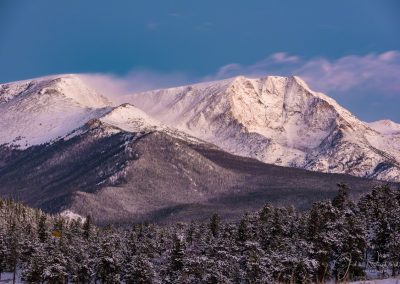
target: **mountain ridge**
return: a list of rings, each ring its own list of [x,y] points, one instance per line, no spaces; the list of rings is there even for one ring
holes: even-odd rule
[[[269,77],[262,79],[249,79],[242,77],[165,90],[154,91],[142,102],[143,94],[131,95],[123,105],[116,105],[98,92],[92,89],[75,74],[0,86],[0,195],[14,197],[32,206],[39,207],[49,212],[71,212],[84,216],[90,214],[99,223],[145,221],[163,222],[208,218],[211,213],[218,212],[229,219],[238,219],[245,211],[260,208],[267,202],[285,206],[292,204],[299,208],[308,208],[313,202],[333,196],[336,192],[336,184],[344,182],[351,187],[354,198],[375,185],[385,183],[371,178],[395,181],[398,174],[394,165],[398,161],[384,147],[396,142],[396,136],[378,134],[345,110],[335,111],[334,101],[324,95],[312,93],[300,78]],[[377,168],[367,179],[346,175],[349,164],[337,158],[336,153],[349,160],[359,169],[361,164],[366,169]],[[332,173],[319,173],[312,156],[315,149],[320,150],[315,155],[325,154],[336,168]],[[264,158],[299,160],[307,156],[310,165],[290,164],[288,168],[265,163]],[[380,157],[376,164],[370,162],[373,157]],[[377,140],[374,145],[368,144],[371,137]],[[279,149],[278,154],[270,149]]]
[[[43,144],[62,137],[68,133],[82,126],[90,119],[103,115],[111,109],[111,102],[87,86],[76,76],[69,74],[58,77],[48,77],[24,81],[13,84],[4,84],[0,85],[0,127],[1,131],[0,144],[8,144],[15,147],[27,148],[33,145]]]
[[[234,154],[254,158],[267,163],[324,172],[341,173],[393,181],[400,181],[400,135],[397,135],[398,124],[386,120],[370,123],[362,122],[331,98],[321,93],[312,91],[301,78],[294,76],[290,77],[270,76],[253,79],[239,76],[219,81],[206,82],[173,88],[155,90],[125,96],[126,103],[118,106],[87,84],[79,75],[65,74],[3,84],[0,85],[0,123],[2,133],[0,143],[14,147],[27,148],[33,145],[48,143],[67,136],[92,119],[99,119],[105,122],[113,117],[113,123],[122,127],[137,127],[146,123],[164,131],[214,144],[224,150]],[[116,122],[116,116],[120,116]]]
[[[399,141],[397,137],[387,137],[373,129],[367,124],[359,120],[347,110],[340,106],[336,101],[321,93],[312,91],[303,80],[297,77],[268,76],[260,79],[251,79],[240,76],[222,82],[190,85],[185,87],[171,88],[133,94],[126,99],[168,125],[214,144],[231,153],[255,158],[267,163],[304,168],[317,171],[354,174],[358,176],[373,177],[390,180],[399,180],[400,170],[398,166],[400,155]],[[377,172],[378,164],[389,161],[391,165],[383,172]],[[371,147],[382,152],[371,151]]]
[[[163,131],[154,130],[150,131],[128,132],[97,120],[90,120],[79,133],[67,139],[59,139],[53,143],[34,146],[24,150],[0,147],[0,194],[4,197],[11,197],[32,206],[41,208],[47,212],[71,212],[82,216],[91,215],[97,224],[117,223],[121,224],[146,221],[167,223],[176,221],[205,220],[212,214],[216,212],[228,220],[237,220],[248,210],[261,208],[267,202],[283,206],[293,205],[303,210],[307,208],[314,202],[335,196],[337,183],[346,183],[351,189],[351,194],[355,198],[370,188],[383,184],[382,182],[343,175],[319,173],[300,169],[269,165],[250,158],[235,156],[221,150],[206,143],[198,144],[172,136]]]

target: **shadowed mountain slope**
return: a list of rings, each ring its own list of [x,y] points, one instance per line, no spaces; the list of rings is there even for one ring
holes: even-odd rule
[[[336,193],[336,183],[343,182],[351,186],[354,197],[380,182],[344,175],[326,174],[265,164],[253,159],[236,156],[223,151],[212,144],[188,141],[157,130],[153,131],[127,132],[98,120],[93,120],[68,139],[62,139],[52,144],[31,147],[25,150],[19,150],[2,147],[0,163],[0,195],[10,196],[22,201],[31,206],[42,208],[49,212],[60,212],[68,209],[83,216],[91,214],[98,224],[139,222],[144,221],[167,222],[179,220],[206,219],[215,211],[229,219],[237,219],[247,210],[255,210],[261,207],[267,202],[283,205],[294,205],[300,208],[305,208],[315,201],[331,197]]]

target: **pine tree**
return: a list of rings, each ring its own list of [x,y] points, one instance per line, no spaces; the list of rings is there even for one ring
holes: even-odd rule
[[[48,234],[47,223],[46,225],[47,218],[45,214],[42,214],[40,217],[39,224],[38,222],[38,227],[37,231],[39,240],[43,243],[47,240]]]
[[[153,280],[155,276],[154,273],[154,269],[152,264],[149,260],[146,255],[143,254],[133,257],[132,261],[125,267],[125,272],[124,279],[127,284],[151,284],[155,282]]]
[[[265,254],[258,242],[246,242],[245,244],[243,261],[243,269],[245,273],[245,279],[244,279],[246,283],[267,283],[270,278],[266,270],[266,266],[263,262],[263,258],[264,254]]]
[[[176,233],[173,236],[173,240],[172,249],[170,253],[168,265],[166,273],[166,276],[164,280],[165,283],[178,283],[183,280],[182,279],[185,265],[185,254],[184,245],[182,240],[180,236]]]
[[[7,255],[6,242],[5,233],[4,233],[2,228],[0,228],[0,281],[1,279],[1,275],[5,270],[7,267]]]
[[[359,277],[364,275],[362,267],[361,267],[363,260],[366,247],[365,232],[362,226],[361,220],[359,220],[357,212],[353,211],[354,205],[350,201],[345,205],[340,207],[336,223],[336,234],[340,240],[339,244],[336,248],[336,259],[334,263],[333,272],[338,281],[347,281],[355,277]]]
[[[195,222],[193,221],[191,221],[190,225],[187,231],[186,238],[186,242],[191,245],[193,241],[194,236],[196,228],[195,226]]]
[[[219,215],[215,213],[216,214],[213,214],[210,220],[210,224],[209,225],[211,233],[214,238],[218,236],[220,223],[220,219]]]
[[[93,259],[94,253],[91,251],[95,250],[91,248],[85,243],[80,240],[74,240],[75,245],[70,246],[70,255],[68,260],[69,264],[68,265],[71,279],[73,283],[91,283],[92,277],[94,273],[95,260]]]
[[[7,245],[9,249],[8,254],[8,261],[10,265],[10,267],[13,273],[13,283],[15,283],[16,279],[16,274],[19,261],[20,261],[21,247],[20,237],[21,233],[18,226],[16,222],[17,222],[16,216],[14,214],[9,231],[7,234]]]
[[[46,267],[47,262],[46,261],[47,256],[42,244],[40,243],[36,247],[34,252],[29,259],[28,263],[27,263],[23,269],[22,274],[22,278],[23,280],[28,282],[29,283],[43,283],[44,279],[44,271]]]
[[[64,255],[60,252],[60,248],[56,245],[52,244],[46,248],[46,252],[49,252],[46,256],[46,265],[43,271],[43,279],[46,283],[55,284],[62,283],[66,283],[68,276],[67,265],[67,261]]]
[[[335,257],[335,250],[340,242],[340,239],[336,238],[336,231],[337,209],[332,206],[330,202],[317,202],[312,207],[308,216],[307,233],[307,240],[311,245],[309,255],[317,264],[316,273],[316,282],[322,283],[331,276],[331,264]]]
[[[390,275],[396,275],[397,271],[399,251],[398,237],[400,228],[400,195],[398,190],[396,191],[392,190],[389,186],[381,186],[376,188],[369,194],[360,200],[359,205],[362,214],[368,216],[365,218],[368,229],[368,250],[373,261],[377,266],[376,268],[380,273],[382,277],[389,274],[388,268],[390,268]],[[387,265],[390,264],[391,268]]]
[[[90,238],[91,234],[91,217],[92,216],[88,215],[85,220],[83,226],[83,235],[86,240],[88,240]]]
[[[348,204],[350,200],[349,193],[349,188],[344,184],[342,183],[337,185],[339,189],[338,192],[338,193],[332,201],[332,205],[340,210],[343,210]]]
[[[237,240],[239,243],[243,243],[247,241],[249,238],[249,217],[247,213],[246,213],[240,222],[237,231]]]
[[[184,265],[184,258],[185,254],[184,250],[184,246],[180,237],[176,234],[174,235],[173,244],[173,248],[171,252],[170,262],[170,266],[172,271],[180,271],[183,269]]]
[[[98,279],[105,283],[120,283],[120,274],[122,259],[117,246],[119,242],[118,236],[113,233],[111,229],[106,229],[105,232],[106,235],[102,241],[101,246],[98,251],[96,273]]]

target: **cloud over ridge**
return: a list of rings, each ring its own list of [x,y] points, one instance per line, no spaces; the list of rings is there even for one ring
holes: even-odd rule
[[[118,76],[110,74],[83,74],[82,77],[91,85],[118,103],[124,103],[124,95],[155,89],[179,86],[199,82],[218,80],[241,75],[252,77],[262,77],[268,75],[290,76],[295,75],[302,77],[313,90],[323,92],[339,101],[363,119],[374,120],[385,117],[400,121],[400,113],[398,109],[400,105],[400,51],[393,50],[381,53],[371,53],[364,55],[349,55],[334,59],[330,59],[322,57],[316,57],[308,59],[282,52],[275,53],[251,65],[244,65],[233,63],[222,66],[214,73],[204,76],[194,76],[186,72],[161,73],[148,70],[135,70],[123,76]]]
[[[82,75],[90,82],[104,90],[117,94],[122,94],[175,86],[198,82],[223,79],[239,75],[258,77],[269,75],[278,75],[287,76],[296,75],[301,77],[316,90],[331,93],[347,93],[355,90],[360,91],[377,92],[381,95],[394,96],[400,93],[400,51],[394,50],[381,53],[372,53],[365,55],[350,55],[335,59],[329,59],[321,57],[306,59],[283,52],[275,53],[251,65],[242,65],[233,63],[222,66],[215,73],[201,77],[192,76],[184,72],[162,73],[149,70],[135,70],[123,76],[118,76],[110,74],[86,74]]]
[[[297,75],[301,77],[315,89],[319,91],[341,93],[351,92],[353,90],[365,90],[369,92],[378,92],[382,95],[392,96],[400,92],[400,51],[393,50],[378,54],[372,53],[363,56],[357,55],[352,55],[346,56],[336,59],[329,59],[321,57],[317,58],[305,59],[295,55],[290,55],[284,52],[275,53],[260,61],[248,66],[244,66],[237,64],[229,64],[221,67],[215,75],[209,78],[224,78],[242,74],[250,76],[279,75]]]

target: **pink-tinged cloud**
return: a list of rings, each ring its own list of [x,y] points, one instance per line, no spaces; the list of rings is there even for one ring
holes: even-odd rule
[[[370,121],[385,118],[389,118],[399,122],[400,118],[398,109],[400,105],[400,51],[389,51],[379,54],[373,53],[365,55],[350,55],[335,59],[319,58],[306,59],[282,52],[273,54],[260,61],[248,66],[232,63],[219,68],[215,73],[203,77],[193,76],[185,72],[177,72],[163,73],[146,70],[135,70],[123,76],[100,74],[87,74],[81,75],[86,81],[90,85],[106,96],[116,104],[125,103],[126,95],[143,91],[185,85],[200,82],[217,80],[242,75],[253,77],[261,77],[269,75],[278,75],[287,76],[296,75],[302,77],[314,91],[323,92],[336,99],[339,103],[348,108],[362,119]]]
[[[124,103],[124,96],[130,94],[154,89],[172,87],[187,84],[190,80],[186,74],[177,72],[172,72],[167,74],[146,70],[135,70],[123,76],[119,76],[111,74],[92,73],[90,74],[80,74],[80,77],[90,86],[101,93],[106,96],[117,104]]]
[[[288,54],[283,52],[275,53],[260,61],[248,66],[233,63],[221,67],[212,75],[201,77],[196,77],[184,72],[161,73],[147,70],[135,70],[124,76],[119,76],[103,74],[88,74],[82,75],[92,86],[109,96],[113,97],[117,102],[121,102],[126,94],[148,90],[183,85],[203,81],[209,81],[223,79],[239,75],[243,75],[251,77],[260,77],[268,75],[280,75],[287,76],[296,75],[301,77],[310,85],[313,90],[324,92],[329,95],[361,96],[371,94],[393,98],[400,99],[400,51],[389,51],[378,54],[373,53],[362,56],[356,55],[345,56],[337,59],[317,58],[305,59],[298,56]]]
[[[359,93],[365,91],[369,93],[374,92],[382,95],[389,96],[400,95],[400,51],[389,51],[379,54],[373,53],[362,56],[356,55],[345,56],[334,60],[323,58],[317,58],[305,59],[282,52],[273,54],[263,60],[249,66],[244,66],[237,64],[231,64],[221,67],[215,75],[207,77],[206,79],[214,78],[215,79],[234,76],[240,74],[251,76],[280,75],[296,75],[302,77],[315,90],[329,93],[344,94],[351,95],[352,91]]]

